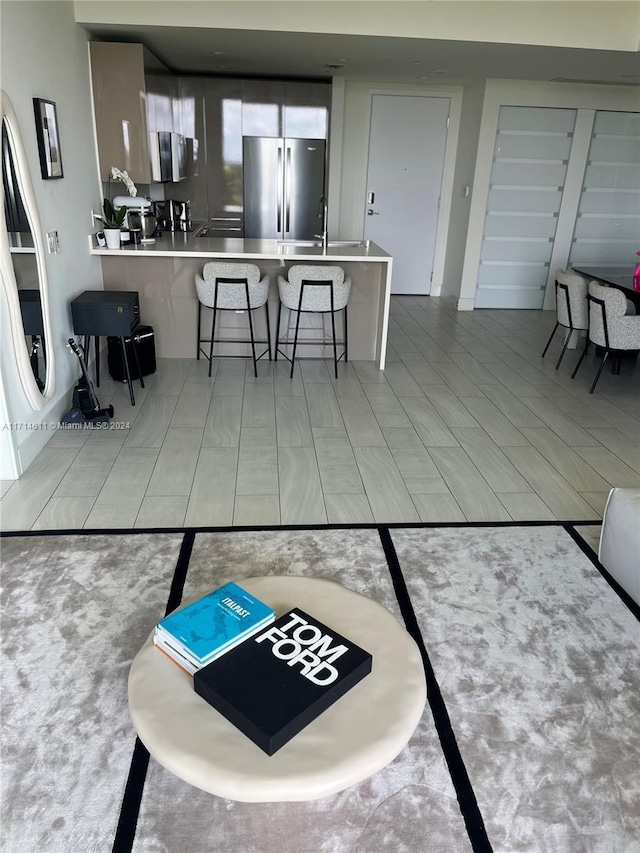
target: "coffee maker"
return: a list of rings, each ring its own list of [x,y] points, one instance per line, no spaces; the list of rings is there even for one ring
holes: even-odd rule
[[[191,220],[190,201],[182,201],[174,199],[170,199],[165,202],[165,207],[164,211],[165,219],[171,231],[181,231],[185,232],[191,230],[192,224]]]
[[[171,230],[171,222],[168,217],[168,202],[163,201],[154,201],[152,204],[152,210],[157,220],[157,226],[159,232]]]

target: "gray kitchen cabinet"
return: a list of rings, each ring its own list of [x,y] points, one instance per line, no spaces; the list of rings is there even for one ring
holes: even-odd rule
[[[299,81],[289,81],[284,84],[285,92],[283,118],[283,136],[289,138],[328,139],[328,127],[331,96],[331,85],[326,83]]]
[[[146,73],[145,77],[148,132],[176,132],[181,133],[181,120],[178,91],[178,81],[175,76],[168,74]]]
[[[140,43],[90,42],[90,61],[100,178],[104,182],[108,181],[112,166],[127,171],[135,183],[149,184],[151,180],[147,108],[147,93],[145,70],[163,70],[163,66]]]
[[[208,196],[208,219],[212,232],[217,236],[242,236],[242,145],[243,123],[243,81],[229,78],[205,78],[203,82],[203,95],[205,119],[207,192]]]
[[[129,159],[133,167],[128,170],[135,181],[149,185],[153,180],[149,163],[150,146],[149,135],[165,132],[179,133],[184,138],[186,159],[184,176],[175,192],[165,187],[165,198],[176,196],[191,203],[191,217],[194,223],[208,222],[210,235],[219,236],[243,236],[243,136],[293,137],[326,139],[331,95],[331,84],[300,81],[249,80],[229,78],[172,76],[164,67],[141,69],[151,55],[139,45],[110,44],[110,48],[125,48],[135,57],[136,72],[127,71],[128,85],[121,84],[118,90],[136,90],[136,104],[146,102],[146,113],[138,108],[142,151],[140,168],[134,171],[133,157]],[[122,107],[112,93],[109,132],[99,134],[99,143],[105,140],[110,145],[107,156],[101,151],[101,177],[106,181],[111,164],[123,169],[122,133],[118,134]]]
[[[331,85],[323,82],[259,80],[242,80],[242,136],[279,137],[287,137],[323,139],[328,138],[328,120],[331,96]]]
[[[270,137],[283,137],[283,116],[285,97],[285,85],[283,81],[271,80],[241,80],[242,113],[242,135],[247,136]]]
[[[150,155],[152,166],[151,180],[155,182],[178,182],[184,179],[186,171],[186,147],[182,124],[182,116],[180,107],[178,78],[170,74],[147,73],[145,76]]]
[[[178,77],[177,82],[179,118],[181,130],[185,137],[185,177],[180,183],[179,194],[181,199],[191,201],[191,218],[194,223],[205,222],[208,218],[208,177],[207,160],[204,145],[205,136],[204,119],[203,79],[194,77]]]

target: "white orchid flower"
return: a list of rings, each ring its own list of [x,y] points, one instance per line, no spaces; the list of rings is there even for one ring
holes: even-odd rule
[[[124,183],[131,197],[137,197],[137,189],[133,181],[129,176],[127,171],[122,171],[112,166],[111,173],[111,178],[118,180]]]

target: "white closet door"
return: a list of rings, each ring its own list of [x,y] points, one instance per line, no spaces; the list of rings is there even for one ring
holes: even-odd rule
[[[571,109],[502,106],[500,110],[487,205],[475,303],[475,308],[538,308],[542,307],[572,142],[577,110]]]
[[[570,254],[570,265],[605,268],[618,267],[626,274],[637,262],[636,251],[640,250],[640,113],[598,111],[596,113]]]

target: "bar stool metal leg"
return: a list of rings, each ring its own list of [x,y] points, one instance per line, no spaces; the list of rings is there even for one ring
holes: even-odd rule
[[[336,338],[335,321],[335,314],[333,308],[333,294],[332,299],[331,321],[333,341],[334,363],[334,370],[336,380],[338,377],[338,369],[337,346]]]
[[[277,361],[278,359],[278,350],[280,334],[281,317],[282,307],[282,302],[280,301],[279,303],[277,316],[276,333],[275,347],[274,360]]]
[[[249,287],[248,282],[246,279],[244,283],[245,287],[245,294],[249,327],[251,348],[254,371],[254,377],[257,378],[257,366],[255,348],[255,341],[254,337],[252,317],[249,293]]]
[[[344,337],[345,359],[345,363],[348,362],[348,328],[347,307],[345,304],[344,311]]]
[[[212,373],[212,364],[214,344],[215,327],[216,315],[216,309],[214,306],[213,311],[213,315],[211,331],[211,338],[209,355],[209,359],[208,376],[211,377]],[[217,298],[217,292],[216,295]]]
[[[201,310],[202,306],[200,301],[198,301],[197,324],[197,351],[196,356],[197,360],[200,360],[201,350],[200,352],[201,336]]]
[[[291,365],[290,378],[293,378],[295,359],[296,352],[298,340],[299,326],[301,313],[302,295],[304,288],[304,283],[301,288],[301,292],[299,306],[297,313],[296,323],[294,337],[292,356],[291,361]]]
[[[250,338],[252,354],[252,358],[254,370],[254,377],[257,378],[257,365],[255,349],[255,343],[254,338],[252,317],[251,313],[251,309],[249,307],[248,312],[248,320],[249,324]]]
[[[269,359],[271,362],[272,358],[271,335],[270,328],[270,322],[268,302],[269,301],[265,302],[266,322],[267,338],[267,342],[269,353]]]

